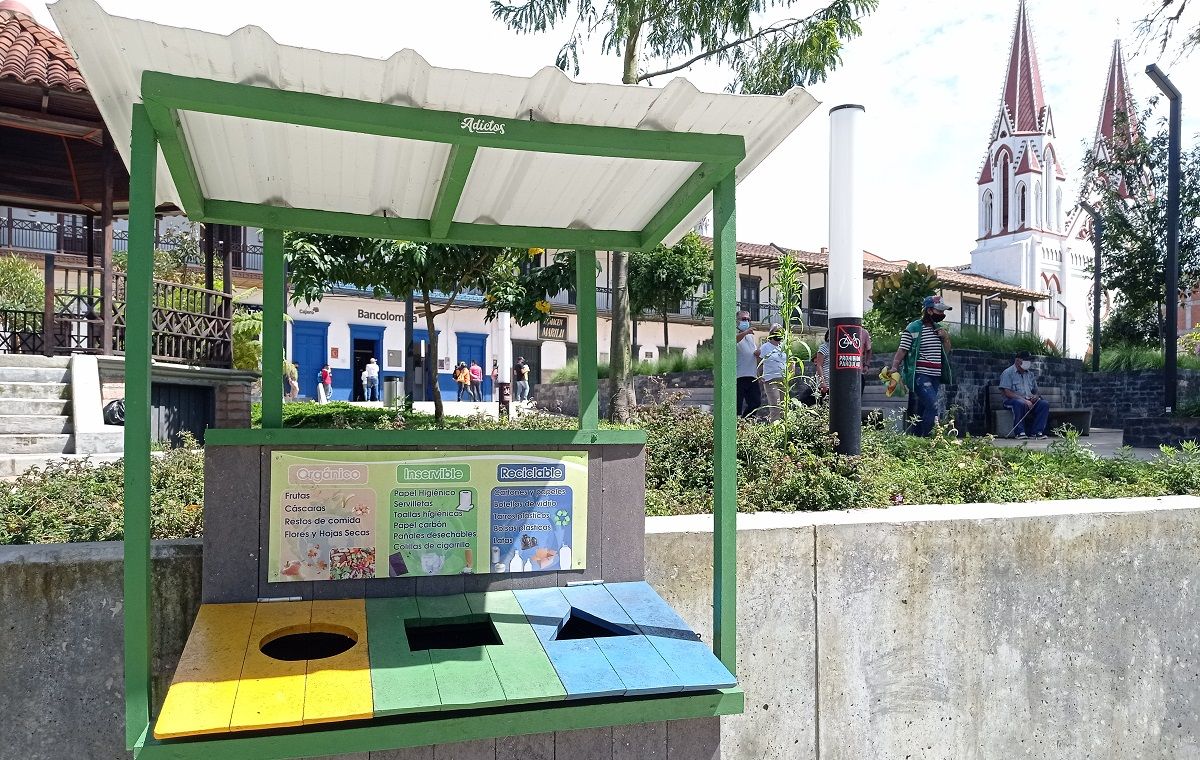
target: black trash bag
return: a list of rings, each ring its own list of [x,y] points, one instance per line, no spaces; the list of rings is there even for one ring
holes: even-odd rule
[[[117,399],[107,404],[103,410],[103,419],[105,424],[123,426],[125,421],[125,408],[124,399]]]

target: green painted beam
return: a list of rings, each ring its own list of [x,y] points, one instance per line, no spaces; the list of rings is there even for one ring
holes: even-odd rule
[[[197,171],[192,160],[177,111],[162,106],[152,101],[146,101],[145,108],[156,133],[157,139],[177,190],[185,213],[193,219],[204,218],[204,196]]]
[[[185,77],[146,70],[141,78],[142,99],[155,101],[170,108],[375,135],[514,150],[638,159],[687,161],[740,160],[745,156],[744,137],[737,135],[686,133],[601,126],[549,123],[418,108]]]
[[[716,187],[713,194],[714,216],[714,409],[714,574],[713,578],[714,652],[731,673],[736,673],[736,531],[737,503],[736,418],[735,315],[737,302],[735,181],[731,172]]]
[[[444,238],[448,232],[462,195],[478,149],[475,145],[452,145],[438,190],[430,220],[430,235],[435,238]]]
[[[578,250],[576,254],[576,297],[578,365],[579,420],[580,430],[595,430],[598,426],[597,365],[597,343],[596,254],[595,250]]]
[[[282,230],[267,228],[263,230],[263,269],[262,386],[262,424],[264,428],[282,428],[282,395],[284,344],[284,324],[287,299],[283,235]],[[311,375],[319,368],[301,368]]]
[[[158,741],[149,737],[135,755],[138,760],[208,760],[218,756],[225,760],[278,760],[358,753],[490,738],[662,721],[740,714],[744,709],[744,695],[740,688],[695,694],[533,704],[480,710],[393,717],[345,728],[333,724],[267,732],[251,736],[224,735],[220,737]]]
[[[206,215],[201,221],[264,228],[276,228],[317,233],[404,240],[504,247],[532,247],[573,249],[636,250],[641,248],[641,233],[637,231],[582,230],[475,224],[451,222],[445,236],[439,239],[433,236],[430,223],[426,220],[362,215],[310,209],[276,207],[209,198],[206,202]]]
[[[151,585],[150,443],[151,439],[151,322],[155,224],[155,188],[157,168],[157,148],[154,131],[143,105],[133,105],[132,118],[125,349],[125,378],[126,420],[124,430],[124,663],[127,748],[132,748],[147,729],[150,716],[152,666]]]
[[[260,429],[209,429],[205,436],[205,446],[286,445],[359,447],[364,446],[468,446],[482,447],[514,445],[529,446],[584,445],[602,444],[643,445],[646,441],[645,431],[630,429],[608,430],[461,430],[446,429],[426,430],[370,430],[266,428]]]
[[[723,163],[706,162],[701,164],[684,182],[643,228],[642,233],[643,246],[648,249],[657,246],[673,228],[705,199],[725,176],[733,172],[737,162]]]

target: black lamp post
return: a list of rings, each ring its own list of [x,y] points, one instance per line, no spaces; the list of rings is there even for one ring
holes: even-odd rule
[[[1165,281],[1165,292],[1167,333],[1165,343],[1164,380],[1164,406],[1167,414],[1172,413],[1176,405],[1177,395],[1178,291],[1178,270],[1180,209],[1181,123],[1182,94],[1154,63],[1146,68],[1146,73],[1170,100],[1168,159],[1167,240]]]
[[[1093,292],[1093,325],[1092,348],[1092,370],[1098,373],[1100,365],[1101,324],[1102,276],[1102,253],[1103,219],[1096,209],[1085,203],[1079,205],[1093,220],[1094,273]]]

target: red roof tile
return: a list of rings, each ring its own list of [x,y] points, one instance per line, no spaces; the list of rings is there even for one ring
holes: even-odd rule
[[[1025,298],[1041,298],[1045,295],[1012,284],[971,273],[964,267],[934,267],[936,275],[943,286],[953,289],[985,293],[1001,292],[1010,297]],[[782,250],[790,254],[800,263],[814,271],[827,271],[830,263],[827,252],[815,252],[777,248],[772,245],[737,242],[737,259],[739,263],[772,268],[776,266]],[[870,279],[903,271],[909,261],[889,261],[875,254],[864,251],[863,272]],[[712,246],[712,238],[702,237],[705,243]]]
[[[13,79],[21,83],[38,87],[62,89],[71,92],[87,91],[87,87],[76,61],[64,41],[50,30],[38,24],[21,4],[12,0],[3,0],[0,4],[0,79]]]
[[[1129,89],[1125,64],[1119,40],[1115,40],[1113,47],[1096,135],[1096,143],[1111,143],[1115,140],[1130,141],[1136,137],[1138,128],[1137,119]],[[1125,134],[1117,135],[1117,113],[1125,113],[1128,119]]]
[[[1015,173],[1018,174],[1041,172],[1041,166],[1034,151],[1028,145],[1024,150],[1018,167]]]
[[[1016,132],[1034,133],[1041,132],[1046,105],[1032,32],[1027,16],[1024,0],[1020,0],[1003,95],[1003,105],[1007,112],[1013,128]]]
[[[991,183],[993,180],[993,176],[990,157],[986,159],[977,184],[982,185]]]

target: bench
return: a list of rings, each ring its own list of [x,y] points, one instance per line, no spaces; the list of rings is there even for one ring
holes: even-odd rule
[[[1063,390],[1056,386],[1041,386],[1039,390],[1041,397],[1045,399],[1050,406],[1047,433],[1050,433],[1064,425],[1069,426],[1084,436],[1090,435],[1092,409],[1075,409],[1066,407]],[[1014,421],[1011,410],[1004,406],[1004,394],[998,386],[988,386],[988,407],[992,424],[991,429],[994,435],[1001,437],[1007,436],[1013,428]]]
[[[869,377],[862,393],[861,411],[863,423],[867,423],[874,414],[878,414],[883,420],[892,419],[902,420],[907,410],[908,396],[902,392],[898,392],[892,397],[886,396],[885,387],[877,378]]]

